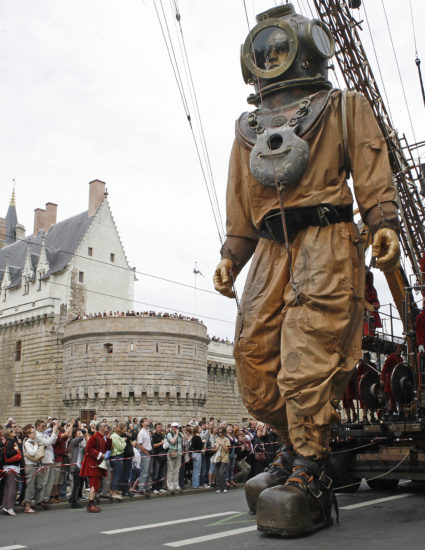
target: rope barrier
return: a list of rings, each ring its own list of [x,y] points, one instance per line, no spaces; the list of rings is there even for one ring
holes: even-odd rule
[[[387,476],[390,473],[397,469],[410,455],[408,453],[403,459],[399,461],[396,465],[386,472],[370,478],[365,478],[365,482],[370,481],[383,477]],[[346,485],[334,488],[334,491],[336,491],[347,488],[357,486],[360,482],[358,481],[353,483]]]

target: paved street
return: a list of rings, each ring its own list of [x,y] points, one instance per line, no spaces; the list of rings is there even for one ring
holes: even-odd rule
[[[116,549],[144,548],[148,550],[174,548],[232,549],[236,548],[270,550],[275,549],[320,550],[369,548],[387,550],[395,548],[423,549],[425,537],[425,484],[402,483],[397,490],[389,492],[373,491],[364,485],[357,493],[339,496],[340,514],[340,524],[303,539],[286,539],[266,538],[256,532],[254,517],[248,514],[242,489],[233,490],[226,494],[203,492],[165,497],[127,501],[116,504],[102,503],[103,511],[99,514],[87,514],[85,510],[74,510],[62,507],[33,515],[19,514],[15,517],[0,515],[0,550],[26,548],[35,550]]]

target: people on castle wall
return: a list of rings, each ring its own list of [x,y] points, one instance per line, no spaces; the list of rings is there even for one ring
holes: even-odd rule
[[[79,314],[74,317],[70,319],[70,322],[78,320],[87,319],[92,319],[114,317],[147,317],[170,318],[174,319],[187,320],[203,324],[202,320],[195,317],[186,316],[182,314],[176,313],[160,312],[156,312],[152,310],[149,311],[137,312],[133,310],[128,312],[118,311],[114,311],[93,313],[89,313]]]

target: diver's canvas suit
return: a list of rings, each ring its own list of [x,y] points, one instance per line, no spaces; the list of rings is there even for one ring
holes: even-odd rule
[[[241,394],[246,407],[253,416],[276,427],[284,438],[289,438],[297,453],[307,458],[320,458],[327,454],[330,426],[340,418],[333,407],[341,398],[352,371],[361,354],[364,301],[364,265],[362,245],[356,225],[352,221],[320,226],[311,226],[299,231],[291,243],[291,261],[299,302],[297,306],[289,275],[287,250],[284,244],[258,236],[260,225],[265,215],[280,208],[276,188],[263,186],[252,176],[249,166],[251,145],[239,120],[236,126],[236,139],[231,153],[227,194],[227,238],[222,250],[222,258],[231,258],[236,274],[254,254],[246,283],[237,324],[234,351]],[[381,227],[396,227],[397,212],[395,190],[393,186],[386,145],[369,104],[361,94],[349,92],[347,96],[347,150],[353,177],[355,194],[362,218],[373,233]],[[302,138],[308,142],[310,150],[308,165],[300,181],[282,193],[286,209],[330,204],[337,207],[352,204],[352,195],[346,180],[347,174],[343,142],[341,92],[335,89],[329,95],[319,117],[311,123]]]

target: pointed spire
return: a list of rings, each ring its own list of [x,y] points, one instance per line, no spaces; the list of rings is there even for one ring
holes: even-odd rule
[[[15,193],[13,189],[11,201],[6,215],[6,230],[5,245],[16,243],[16,227],[18,224],[17,214],[15,204]]]
[[[37,276],[44,275],[49,271],[50,267],[47,255],[45,243],[45,238],[43,235],[42,242],[38,263],[36,268]]]
[[[10,272],[9,265],[9,253],[6,258],[6,263],[5,270],[1,285],[1,289],[4,290],[11,284]]]
[[[13,183],[13,187],[12,194],[10,202],[10,206],[16,207],[15,187],[15,180],[14,178],[12,179]]]
[[[22,273],[22,277],[27,281],[33,278],[34,276],[34,271],[31,259],[31,251],[30,244],[28,241],[27,246],[26,257],[25,262]]]

